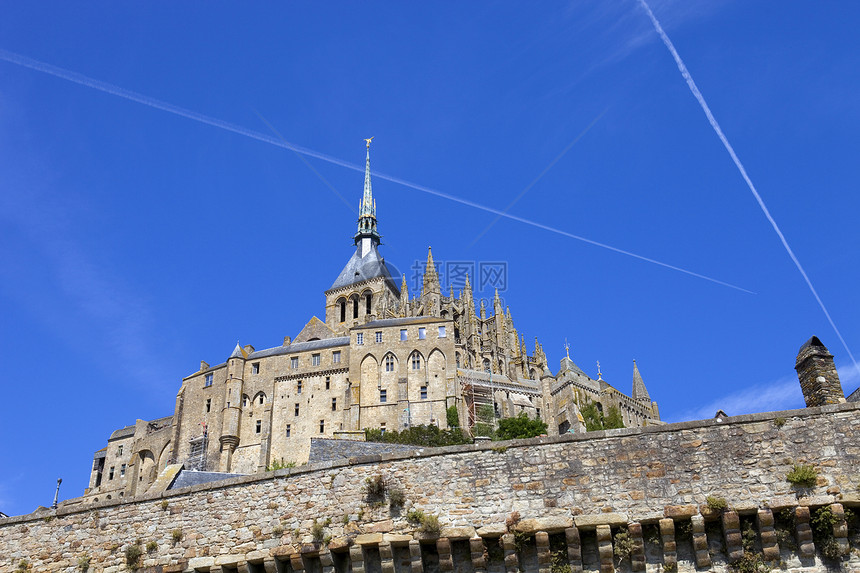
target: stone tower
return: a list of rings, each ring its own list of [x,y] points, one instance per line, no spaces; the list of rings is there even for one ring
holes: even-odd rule
[[[241,416],[241,403],[243,394],[244,374],[244,368],[247,354],[237,341],[236,347],[227,362],[227,379],[225,387],[224,406],[222,413],[222,430],[219,439],[222,452],[219,471],[228,473],[232,468],[232,455],[239,443]]]
[[[816,336],[813,336],[801,347],[797,356],[795,367],[807,407],[812,407],[845,402],[844,395],[832,355]]]

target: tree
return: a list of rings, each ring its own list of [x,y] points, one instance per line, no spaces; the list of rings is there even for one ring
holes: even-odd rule
[[[590,402],[579,409],[585,423],[587,432],[603,430],[609,429],[624,428],[623,419],[620,412],[617,407],[611,405],[608,409],[606,415],[598,409],[597,404],[593,402]]]
[[[517,417],[499,419],[496,435],[497,439],[503,440],[529,438],[538,436],[546,433],[547,429],[547,424],[538,418],[531,419],[525,412],[521,412]]]
[[[457,407],[452,405],[446,409],[446,416],[447,424],[449,428],[459,427],[459,417]]]

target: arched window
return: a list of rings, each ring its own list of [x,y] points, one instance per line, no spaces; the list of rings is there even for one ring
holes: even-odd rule
[[[417,352],[413,352],[411,356],[411,365],[413,370],[420,370],[421,366],[421,358],[419,353]]]
[[[338,301],[340,318],[340,322],[345,322],[346,314],[346,300],[342,299]]]
[[[490,363],[489,359],[484,358],[486,359],[483,359],[483,366],[484,372],[490,373],[491,371]]]
[[[353,296],[353,318],[358,318],[359,314],[359,300],[357,296]]]
[[[395,369],[395,363],[394,356],[390,354],[387,354],[384,360],[385,368],[385,372],[393,372]]]
[[[366,314],[371,314],[372,312],[372,295],[373,294],[369,293],[366,296]]]

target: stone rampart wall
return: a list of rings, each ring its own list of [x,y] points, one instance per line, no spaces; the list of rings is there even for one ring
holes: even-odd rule
[[[842,508],[860,504],[860,404],[850,403],[816,408],[642,428],[434,449],[329,462],[165,492],[161,495],[88,505],[70,499],[57,510],[0,520],[0,572],[17,571],[22,559],[37,571],[74,571],[82,558],[89,557],[90,571],[125,571],[128,548],[141,548],[140,564],[152,571],[292,571],[413,573],[456,570],[465,573],[521,570],[548,573],[551,544],[565,543],[572,571],[595,569],[611,571],[613,541],[619,526],[628,526],[635,547],[628,568],[677,563],[678,569],[724,571],[726,562],[738,558],[741,521],[753,518],[758,535],[757,548],[769,547],[797,571],[818,570],[820,563],[805,543],[810,507],[831,506],[837,516]],[[793,536],[799,546],[794,550],[772,546],[773,516],[785,508],[792,512]],[[795,463],[814,464],[818,472],[816,485],[799,490],[784,479]],[[375,498],[366,494],[365,481],[378,475],[386,481],[386,494]],[[835,535],[852,566],[860,570],[860,561],[853,552],[848,558],[850,534],[845,526]],[[705,506],[707,496],[725,498],[732,510],[720,515]],[[675,537],[674,523],[693,527],[688,552]],[[424,528],[407,518],[414,509],[424,513]],[[398,489],[403,494],[404,506],[391,505]],[[442,529],[435,531],[430,516],[437,517]],[[512,531],[521,532],[516,546]],[[713,526],[723,541],[714,540]]]

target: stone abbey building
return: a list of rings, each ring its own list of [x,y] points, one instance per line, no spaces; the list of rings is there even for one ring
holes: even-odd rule
[[[200,370],[182,379],[172,416],[138,423],[112,432],[107,447],[96,452],[87,497],[94,501],[144,494],[168,466],[203,471],[248,474],[264,471],[274,460],[301,464],[309,460],[313,438],[362,439],[364,428],[397,429],[427,423],[447,428],[446,409],[455,405],[461,428],[523,413],[545,420],[550,434],[585,431],[579,407],[593,401],[599,409],[618,408],[627,427],[660,424],[657,404],[652,401],[634,362],[632,393],[628,396],[601,379],[591,379],[567,355],[554,375],[537,339],[531,354],[496,292],[492,310],[481,304],[477,312],[468,278],[461,292],[444,294],[430,251],[419,296],[410,297],[406,283],[380,255],[375,202],[372,195],[368,141],[367,163],[354,252],[330,288],[325,291],[325,320],[313,316],[295,338],[286,337],[281,346],[261,350],[237,344],[225,362],[213,366],[201,361]]]

